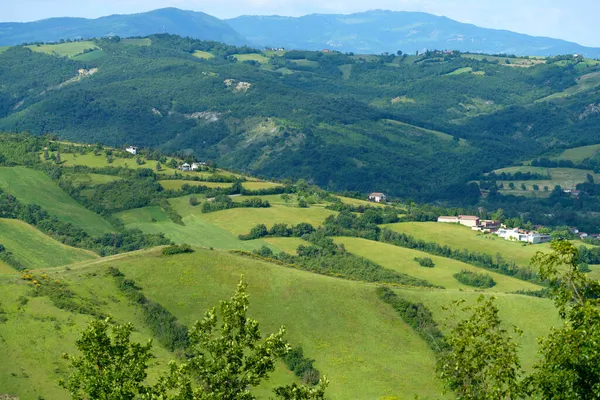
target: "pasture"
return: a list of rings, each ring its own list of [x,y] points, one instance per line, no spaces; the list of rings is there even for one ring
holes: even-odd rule
[[[214,58],[215,56],[211,53],[203,51],[197,50],[195,50],[193,54],[193,56],[198,58],[200,59],[204,59],[208,60]]]
[[[115,176],[91,173],[74,173],[69,176],[73,182],[75,186],[79,186],[83,185],[92,186],[104,184],[120,180],[123,179],[117,176]]]
[[[581,162],[587,158],[592,158],[597,154],[600,149],[600,144],[595,144],[597,145],[592,145],[579,147],[565,150],[559,155],[556,157],[552,157],[553,159],[562,160],[569,160],[575,163]]]
[[[538,185],[540,194],[544,191],[544,186],[548,187],[550,192],[556,185],[560,185],[564,189],[575,189],[576,184],[586,182],[588,173],[592,175],[597,182],[600,178],[600,174],[596,174],[589,170],[585,170],[570,168],[550,168],[523,166],[499,169],[494,172],[499,173],[505,172],[510,173],[514,173],[518,171],[523,172],[529,172],[543,174],[550,174],[551,180],[507,181],[497,181],[503,183],[505,189],[500,189],[499,192],[509,191],[509,184],[514,182],[515,188],[512,194],[519,194],[519,192],[534,192],[533,187],[534,183]],[[525,184],[527,190],[523,191],[520,184]]]
[[[453,76],[460,75],[473,72],[473,68],[469,67],[461,67],[463,68],[459,68],[449,73],[445,74],[447,76]]]
[[[152,40],[149,38],[129,38],[127,39],[122,39],[120,42],[121,44],[139,46],[149,46],[152,44]]]
[[[10,48],[10,46],[0,46],[0,54],[1,54]]]
[[[72,57],[70,57],[74,60],[88,62],[94,61],[99,59],[103,57],[105,53],[102,49],[98,49],[93,51],[76,55]]]
[[[110,223],[97,214],[85,208],[75,201],[45,174],[43,172],[23,167],[0,167],[0,187],[7,191],[9,184],[11,193],[21,202],[38,205],[45,209],[48,213],[62,221],[68,222],[92,235],[100,235],[114,232],[114,229]]]
[[[162,180],[158,183],[165,189],[179,190],[185,184],[192,186],[205,186],[209,188],[230,188],[232,185],[232,183],[222,182],[211,182],[199,181],[177,180]]]
[[[386,268],[418,278],[424,279],[433,284],[449,289],[474,290],[475,288],[463,284],[457,281],[453,275],[464,270],[488,273],[494,280],[497,285],[484,291],[489,292],[514,292],[521,289],[528,290],[540,290],[539,286],[514,278],[492,272],[458,261],[442,257],[433,256],[427,253],[378,242],[358,238],[340,237],[335,239],[335,243],[343,243],[348,251],[357,255],[373,261]],[[421,267],[414,259],[416,257],[422,258],[427,257],[432,259],[435,264],[434,268]]]
[[[504,259],[513,261],[521,266],[528,266],[532,257],[539,251],[547,251],[551,248],[549,244],[527,245],[522,243],[510,242],[491,234],[482,234],[473,231],[467,227],[456,224],[441,223],[433,222],[408,222],[385,225],[384,226],[394,231],[407,234],[424,241],[435,242],[441,245],[446,245],[456,250],[465,249],[476,252],[485,253],[495,257],[499,252]]]
[[[600,86],[600,72],[594,72],[584,75],[577,79],[576,84],[568,88],[561,92],[555,93],[551,95],[538,100],[536,101],[539,102],[548,101],[561,99],[596,87]]]
[[[231,56],[234,58],[239,62],[249,61],[253,61],[257,62],[261,64],[268,64],[270,59],[267,57],[261,54],[255,53],[252,53],[248,54],[235,54]]]
[[[533,57],[526,58],[518,57],[503,57],[480,54],[462,54],[461,56],[464,58],[474,59],[480,61],[486,60],[489,62],[498,62],[498,64],[511,67],[531,67],[540,64],[547,63],[544,59]]]
[[[84,52],[84,50],[91,49],[95,49],[93,50],[100,48],[92,41],[80,41],[76,42],[55,44],[45,44],[25,46],[35,52],[37,52],[64,57],[69,57],[71,58]]]
[[[55,267],[98,258],[94,253],[65,245],[53,239],[26,223],[19,220],[5,219],[0,219],[0,244],[4,245],[8,251],[12,252],[15,259],[22,263],[25,267],[31,270],[43,268]],[[0,267],[0,273],[7,272],[4,268]],[[13,268],[12,273],[16,272]]]

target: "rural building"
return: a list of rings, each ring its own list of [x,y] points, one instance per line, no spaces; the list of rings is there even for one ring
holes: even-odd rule
[[[382,202],[386,202],[387,198],[386,198],[385,194],[376,192],[369,194],[369,201],[380,203]]]
[[[185,163],[184,164],[180,166],[180,170],[185,171],[189,171],[191,166],[189,165],[191,164]]]
[[[509,229],[502,228],[498,230],[495,234],[502,238],[506,240],[513,241],[525,242],[533,244],[538,244],[550,242],[553,238],[549,235],[541,234],[540,233],[521,230],[519,228]]]
[[[470,227],[476,227],[480,225],[480,219],[475,216],[471,216],[461,215],[458,217],[459,221],[458,222],[462,225]]]
[[[137,147],[131,146],[130,146],[125,149],[125,150],[130,153],[134,155],[138,154],[137,153]]]
[[[437,222],[442,223],[458,223],[459,221],[458,217],[456,216],[439,216]]]

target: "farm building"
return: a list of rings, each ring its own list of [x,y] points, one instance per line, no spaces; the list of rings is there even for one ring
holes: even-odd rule
[[[385,194],[376,192],[369,194],[369,201],[380,203],[381,202],[386,202],[387,198],[386,198]]]
[[[467,226],[473,228],[480,226],[480,220],[478,217],[474,216],[459,215],[459,216],[439,216],[437,222],[444,223],[459,223],[462,225]]]
[[[138,154],[137,153],[137,147],[133,146],[130,146],[126,148],[125,151],[130,153],[134,155]]]
[[[546,235],[535,232],[521,230],[517,228],[511,229],[503,229],[498,230],[495,234],[502,238],[506,240],[512,241],[516,241],[525,242],[533,244],[538,244],[550,242],[553,238],[549,235]]]
[[[191,167],[190,164],[186,163],[184,163],[184,164],[180,166],[180,170],[185,171],[189,171]]]
[[[438,216],[437,222],[444,223],[458,223],[459,221],[458,217],[456,216],[440,216],[439,218]]]

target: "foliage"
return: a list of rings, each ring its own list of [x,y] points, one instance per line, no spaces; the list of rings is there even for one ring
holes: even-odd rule
[[[6,249],[4,245],[0,244],[0,260],[4,261],[4,262],[18,271],[22,271],[26,269],[26,268],[20,261],[15,258],[13,254]]]
[[[173,244],[162,249],[162,254],[165,255],[172,255],[186,253],[191,253],[195,251],[189,245],[185,244],[177,245],[178,244]]]
[[[235,202],[228,196],[224,195],[220,195],[211,200],[202,203],[201,209],[202,213],[207,213],[219,211],[228,209],[237,208],[270,208],[270,203],[259,198],[247,199],[240,202]]]
[[[600,397],[600,350],[598,346],[600,335],[600,283],[590,279],[579,269],[578,250],[568,241],[556,241],[551,244],[555,252],[548,254],[538,254],[533,262],[540,267],[542,276],[549,280],[553,298],[564,325],[552,329],[549,335],[540,342],[540,352],[541,359],[528,381],[528,388],[534,395],[538,395],[543,399],[595,399]]]
[[[436,266],[435,265],[432,259],[428,257],[422,257],[424,258],[418,257],[417,256],[414,260],[419,263],[422,267],[430,268],[434,268]]]
[[[470,316],[453,327],[446,339],[450,349],[440,357],[438,364],[440,375],[448,387],[455,391],[459,399],[470,400],[486,400],[515,399],[520,397],[521,393],[519,380],[521,372],[517,353],[518,347],[514,340],[501,325],[494,299],[481,296],[478,300],[477,306],[473,308]],[[515,328],[517,335],[521,333]]]
[[[497,284],[490,275],[483,273],[479,273],[467,270],[464,270],[458,273],[453,276],[460,282],[466,285],[484,289],[493,287]]]
[[[315,360],[304,357],[304,352],[301,346],[298,346],[291,349],[283,358],[284,361],[288,367],[295,375],[303,380],[305,384],[315,385],[319,383],[320,379],[320,373],[313,365]]]
[[[130,337],[134,327],[130,324],[110,326],[110,319],[102,320],[93,320],[76,343],[81,355],[64,355],[72,371],[68,379],[60,382],[61,386],[69,391],[73,399],[80,400],[91,398],[96,399],[117,399],[132,400],[149,392],[144,384],[147,374],[146,370],[153,357],[151,352],[152,342],[143,345],[131,342]]]
[[[413,303],[399,296],[392,290],[386,287],[377,287],[377,293],[378,297],[387,304],[391,305],[404,321],[420,335],[423,340],[425,340],[431,349],[438,354],[446,350],[448,346],[442,333],[435,321],[431,312],[426,306],[421,303]]]

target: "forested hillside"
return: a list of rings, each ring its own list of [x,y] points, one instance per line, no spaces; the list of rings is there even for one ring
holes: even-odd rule
[[[470,55],[458,53],[430,52],[418,56],[396,55],[368,56],[330,52],[288,51],[263,51],[160,34],[146,39],[111,39],[53,45],[35,45],[5,49],[0,55],[0,130],[56,134],[65,139],[119,146],[126,144],[156,148],[166,152],[179,151],[225,167],[268,177],[305,178],[330,190],[383,191],[392,195],[421,200],[457,200],[472,204],[480,198],[479,186],[469,183],[489,171],[571,147],[596,144],[600,141],[598,93],[599,62],[571,56],[542,59]]]

